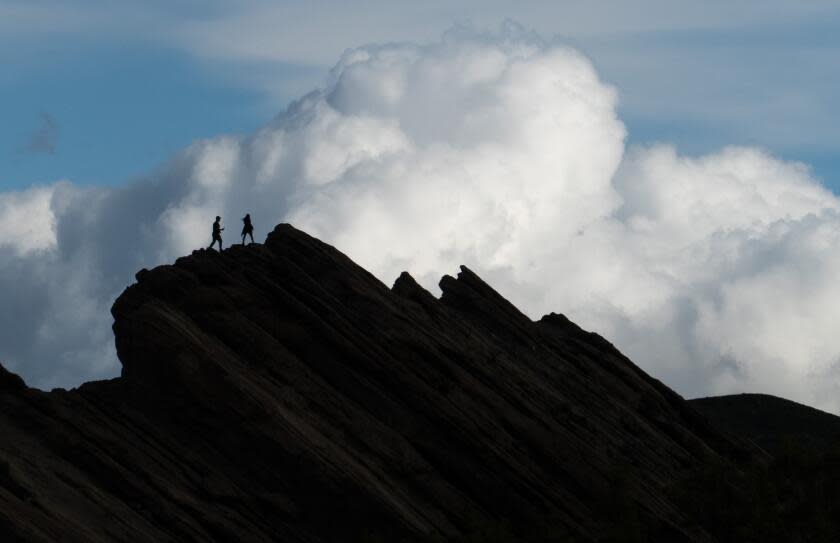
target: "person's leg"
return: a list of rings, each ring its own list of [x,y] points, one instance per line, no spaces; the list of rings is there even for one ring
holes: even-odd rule
[[[253,242],[254,244],[254,240],[252,232],[249,232],[248,234],[250,238],[252,244]],[[244,243],[244,239],[243,237],[243,241]]]

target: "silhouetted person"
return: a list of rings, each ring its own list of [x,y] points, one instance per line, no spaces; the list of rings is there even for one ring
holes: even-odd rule
[[[214,224],[213,222],[212,231],[212,241],[208,249],[212,248],[217,241],[219,245],[219,251],[222,251],[222,243],[221,232],[225,229],[220,226],[220,222],[221,218],[217,215]]]
[[[254,243],[253,232],[253,226],[251,220],[250,214],[246,214],[246,216],[242,220],[244,224],[242,232],[242,245],[245,245],[245,241],[246,235],[250,237],[251,243]]]

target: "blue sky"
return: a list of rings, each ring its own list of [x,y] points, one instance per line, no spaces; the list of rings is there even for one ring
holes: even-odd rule
[[[84,49],[59,55],[55,62],[24,73],[22,77],[3,83],[3,98],[0,115],[6,122],[0,140],[4,154],[0,171],[4,188],[19,187],[66,178],[89,184],[115,185],[152,168],[180,148],[199,138],[219,134],[252,130],[266,118],[251,105],[259,100],[251,91],[236,88],[214,79],[183,54],[150,47],[129,46],[106,50]],[[31,149],[32,138],[44,125],[44,113],[54,120],[54,149]]]
[[[611,2],[429,2],[424,9],[404,2],[158,2],[138,3],[83,0],[68,2],[0,0],[0,61],[4,62],[0,77],[0,190],[17,189],[65,178],[79,184],[116,185],[149,171],[195,139],[230,133],[246,133],[267,122],[291,100],[324,83],[328,71],[345,48],[372,42],[433,40],[453,24],[494,25],[508,16],[548,38],[555,36],[588,54],[604,80],[617,86],[620,94],[619,114],[628,127],[630,143],[673,142],[684,154],[706,153],[730,144],[761,146],[783,159],[805,161],[834,192],[840,191],[840,132],[835,124],[840,108],[837,104],[840,10],[830,3],[768,2],[760,4],[721,2],[698,3],[645,1],[631,3]],[[31,144],[45,128],[45,117],[51,120],[49,149]]]

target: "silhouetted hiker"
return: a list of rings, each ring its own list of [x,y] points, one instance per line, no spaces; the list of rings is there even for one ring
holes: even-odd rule
[[[253,226],[251,221],[250,214],[246,214],[246,216],[242,220],[244,224],[242,232],[242,245],[245,245],[245,239],[246,235],[250,237],[252,243],[254,242],[253,233]]]
[[[212,231],[212,241],[208,249],[211,249],[218,240],[219,247],[219,251],[222,251],[222,243],[221,232],[225,229],[222,227],[220,227],[220,222],[221,218],[217,215],[214,224],[213,222]]]

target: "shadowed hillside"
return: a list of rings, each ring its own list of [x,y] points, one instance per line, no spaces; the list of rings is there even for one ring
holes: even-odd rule
[[[112,307],[116,347],[124,369],[120,378],[47,393],[27,388],[18,377],[0,370],[0,528],[6,541],[683,541],[713,541],[707,526],[688,518],[684,483],[715,465],[740,472],[740,466],[761,465],[763,456],[715,429],[682,398],[638,368],[607,341],[554,313],[533,323],[467,268],[441,280],[442,298],[436,299],[404,272],[390,289],[335,249],[287,225],[279,225],[263,245],[230,248],[221,254],[201,249],[171,265],[143,271]]]
[[[745,466],[738,470],[729,465],[712,465],[678,485],[684,508],[695,521],[704,526],[721,541],[744,542],[832,542],[840,540],[840,428],[838,417],[791,401],[763,394],[742,394],[692,400],[690,404],[706,415],[718,428],[754,442],[772,455],[771,461]]]
[[[702,413],[716,426],[732,433],[752,440],[774,456],[783,452],[785,448],[797,447],[809,450],[826,450],[840,443],[840,417],[785,399],[763,394],[739,394],[690,400],[691,405]]]

